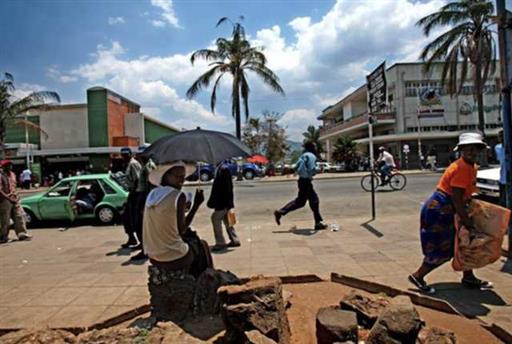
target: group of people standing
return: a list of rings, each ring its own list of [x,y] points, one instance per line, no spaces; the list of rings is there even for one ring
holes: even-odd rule
[[[14,229],[19,241],[24,240],[31,239],[31,235],[27,231],[23,210],[20,203],[20,199],[18,195],[16,187],[17,187],[16,175],[12,170],[12,162],[9,160],[2,160],[0,163],[0,238],[0,244],[7,243],[12,220],[14,224]]]

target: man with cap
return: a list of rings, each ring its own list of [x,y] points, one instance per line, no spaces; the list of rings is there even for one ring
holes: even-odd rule
[[[146,144],[139,147],[137,158],[143,167],[142,168],[139,177],[136,190],[137,194],[137,199],[135,215],[135,232],[140,243],[141,249],[138,253],[130,258],[130,260],[143,260],[147,258],[143,248],[143,216],[146,199],[149,193],[154,186],[149,182],[149,175],[156,167],[152,159],[141,154],[150,146]]]
[[[385,147],[381,146],[379,149],[380,154],[377,160],[377,164],[382,162],[382,167],[381,165],[380,170],[382,178],[382,185],[384,185],[388,182],[390,177],[391,177],[392,170],[397,167],[396,166],[394,160],[393,155],[386,151]]]
[[[455,149],[459,152],[461,157],[450,165],[443,174],[434,192],[424,204],[421,210],[420,221],[420,238],[424,258],[418,269],[407,277],[420,291],[430,294],[435,293],[435,289],[423,279],[432,271],[453,258],[454,252],[454,245],[456,238],[456,232],[454,219],[456,214],[460,219],[460,223],[470,231],[474,230],[473,221],[468,213],[467,205],[476,189],[477,159],[481,151],[488,148],[479,133],[462,133],[459,138],[459,142]],[[477,278],[472,270],[463,271],[462,284],[469,288],[492,288],[492,283]]]
[[[126,181],[129,194],[126,202],[123,216],[125,232],[128,236],[128,241],[120,247],[127,248],[137,245],[137,240],[135,236],[136,220],[136,216],[134,216],[136,212],[137,196],[137,191],[136,191],[142,167],[139,161],[134,157],[130,148],[125,147],[121,149],[121,154],[123,161],[127,164],[126,173]]]
[[[16,190],[16,176],[14,172],[12,172],[12,162],[8,160],[1,160],[0,164],[1,170],[0,175],[0,243],[4,243],[8,241],[9,228],[10,224],[10,219],[13,219],[15,231],[19,241],[30,239],[31,237],[27,232],[26,225],[24,219],[23,213]]]

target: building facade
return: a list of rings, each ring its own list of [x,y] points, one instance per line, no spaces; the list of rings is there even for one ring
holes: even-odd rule
[[[441,66],[437,66],[432,73],[424,73],[424,63],[396,63],[386,70],[387,90],[387,104],[380,112],[373,114],[376,121],[373,126],[374,142],[376,146],[386,146],[401,162],[402,167],[406,167],[417,168],[420,164],[420,155],[426,156],[431,152],[436,152],[438,164],[447,166],[450,155],[461,132],[476,131],[478,124],[478,111],[473,95],[473,87],[470,81],[463,85],[461,95],[450,97],[441,85]],[[367,97],[366,85],[365,84],[336,103],[324,109],[318,119],[323,121],[320,131],[320,140],[324,145],[326,152],[326,160],[331,161],[336,139],[342,136],[349,136],[357,142],[363,153],[368,154],[369,148]],[[499,69],[489,79],[484,88],[485,133],[489,143],[493,143],[502,125],[500,107]],[[424,97],[430,91],[436,100],[426,105]]]
[[[146,115],[140,112],[140,105],[108,89],[101,87],[94,87],[87,90],[87,103],[81,104],[68,104],[51,106],[44,109],[31,112],[23,117],[40,127],[42,131],[31,130],[19,125],[12,124],[7,128],[6,137],[6,154],[15,164],[19,169],[26,165],[27,155],[31,161],[32,167],[36,173],[44,175],[59,171],[67,175],[69,171],[84,170],[89,170],[93,172],[103,172],[115,169],[121,147],[129,147],[135,150],[142,144],[155,142],[160,137],[178,132],[177,128]]]

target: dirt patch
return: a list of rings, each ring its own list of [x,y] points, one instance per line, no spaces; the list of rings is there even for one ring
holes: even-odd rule
[[[324,281],[326,282],[298,284],[287,284],[283,285],[283,289],[292,292],[291,305],[287,313],[291,331],[291,343],[298,344],[316,344],[315,329],[315,320],[318,309],[330,305],[337,305],[344,295],[348,294],[353,288],[336,283]],[[434,326],[451,330],[457,335],[457,342],[470,344],[472,343],[479,344],[483,343],[490,344],[500,344],[502,342],[488,331],[481,327],[478,321],[464,318],[459,316],[437,311],[416,305],[416,307],[421,317],[430,327]],[[360,291],[360,293],[370,295],[371,294]]]

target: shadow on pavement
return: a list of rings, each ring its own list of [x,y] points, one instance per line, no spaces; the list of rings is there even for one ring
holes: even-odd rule
[[[504,264],[501,269],[500,271],[510,274],[512,274],[512,260],[508,259],[509,260],[505,260]]]
[[[431,284],[437,291],[433,297],[447,301],[458,311],[468,317],[484,316],[490,313],[490,309],[485,305],[504,306],[508,304],[492,289],[483,290],[477,289],[471,289],[464,287],[459,283],[447,282],[449,283],[439,283]]]
[[[307,228],[309,229],[290,228],[292,229],[280,231],[272,231],[273,234],[287,234],[291,233],[297,235],[308,236],[312,236],[316,234],[321,231],[313,229]]]
[[[115,251],[109,252],[104,255],[109,256],[115,256],[113,255],[122,256],[130,256],[133,250],[130,248],[124,248],[120,247]]]
[[[371,233],[377,237],[380,238],[384,236],[384,234],[370,224],[373,220],[370,220],[366,222],[361,224],[362,227],[366,229]]]

